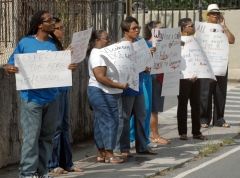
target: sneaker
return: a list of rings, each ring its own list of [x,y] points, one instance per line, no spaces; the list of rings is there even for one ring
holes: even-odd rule
[[[157,148],[158,146],[158,144],[150,142],[147,146],[151,148]]]

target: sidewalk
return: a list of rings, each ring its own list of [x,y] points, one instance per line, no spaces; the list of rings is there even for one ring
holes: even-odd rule
[[[75,163],[85,170],[83,173],[70,173],[57,177],[62,178],[79,178],[77,177],[86,178],[132,178],[151,177],[164,170],[178,166],[192,159],[197,155],[199,150],[203,145],[221,141],[226,138],[234,138],[240,131],[240,121],[239,117],[240,99],[240,84],[237,84],[229,88],[226,110],[226,120],[231,124],[230,128],[211,127],[206,129],[202,129],[203,134],[207,136],[209,140],[203,142],[193,139],[191,133],[191,121],[188,119],[189,128],[188,133],[189,141],[183,141],[178,139],[176,117],[176,107],[171,108],[171,109],[160,114],[160,130],[161,136],[171,139],[171,144],[159,147],[155,149],[158,153],[158,155],[140,155],[133,153],[133,157],[123,164],[118,165],[114,165],[102,163],[97,163],[95,160],[96,149],[93,142],[88,142],[74,146],[74,155],[73,155]],[[0,178],[15,178],[18,174],[17,166],[13,166],[0,170]]]

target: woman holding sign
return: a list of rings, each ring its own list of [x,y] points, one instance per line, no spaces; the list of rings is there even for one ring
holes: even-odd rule
[[[42,89],[38,89],[20,90],[20,96],[21,100],[20,107],[20,118],[23,135],[23,140],[20,165],[20,177],[22,178],[35,176],[36,175],[40,177],[48,177],[48,163],[52,150],[52,140],[56,128],[57,114],[55,114],[59,111],[58,100],[59,92],[58,88],[46,88]],[[38,51],[55,51],[62,50],[62,46],[53,34],[55,21],[50,13],[46,11],[38,11],[32,18],[30,24],[30,29],[26,36],[21,39],[10,58],[7,65],[4,67],[6,71],[11,74],[18,72],[18,68],[14,66],[15,61],[14,54],[31,53],[35,53]]]
[[[158,114],[159,112],[163,112],[164,101],[164,97],[162,95],[161,97],[162,86],[164,74],[163,73],[161,74],[157,74],[151,75],[152,81],[151,91],[152,93],[151,99],[152,97],[151,104],[151,116],[150,123],[151,133],[151,137],[150,135],[151,142],[161,145],[165,145],[170,143],[170,140],[160,136],[158,129],[158,121],[159,123]],[[152,30],[161,28],[161,24],[160,21],[152,21],[147,24],[146,23],[145,34],[145,38],[148,45],[151,51],[154,52],[156,49],[156,41],[153,40]]]
[[[72,157],[72,153],[69,135],[69,102],[68,98],[69,92],[69,87],[62,87],[60,88],[59,89],[59,111],[55,114],[58,114],[57,127],[54,137],[53,142],[53,149],[51,159],[49,162],[49,168],[51,172],[51,173],[58,174],[63,174],[69,172],[81,172],[82,170],[73,164]],[[59,18],[55,17],[54,16],[55,21],[54,34],[59,41],[59,43],[63,40],[64,36],[64,27],[62,22]],[[77,67],[77,64],[71,64],[73,68],[73,69]]]
[[[119,122],[118,101],[123,89],[127,88],[129,84],[125,84],[117,82],[118,76],[112,68],[108,66],[104,59],[101,56],[100,49],[108,45],[109,39],[107,32],[102,30],[98,30],[93,32],[90,40],[89,45],[92,50],[89,59],[89,76],[90,76],[88,88],[88,95],[89,101],[93,109],[94,117],[94,139],[100,155],[96,158],[98,162],[113,163],[113,164],[122,163],[123,159],[113,156],[113,149],[115,148],[117,135],[118,123]]]

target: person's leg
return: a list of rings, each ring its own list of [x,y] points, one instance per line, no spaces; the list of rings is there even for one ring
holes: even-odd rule
[[[66,170],[71,170],[71,169],[73,166],[72,156],[72,152],[70,140],[69,129],[69,121],[70,117],[69,108],[69,101],[68,97],[69,93],[70,92],[66,91],[63,94],[63,105],[62,109],[63,113],[62,132],[61,138],[60,161],[60,167],[64,168]]]
[[[192,135],[198,136],[196,135],[201,135],[200,128],[201,130],[200,117],[200,106],[199,108],[200,99],[199,92],[200,94],[200,89],[199,84],[200,86],[199,80],[195,80],[197,81],[192,82],[190,98],[191,111],[192,125]]]
[[[41,132],[40,133],[38,145],[39,145],[39,155],[38,172],[40,176],[44,175],[48,173],[48,163],[51,157],[52,149],[52,140],[54,136],[55,130],[56,132],[56,127],[58,116],[56,113],[59,111],[59,100],[57,97],[55,100],[50,103],[46,104],[43,109],[42,118]]]
[[[42,118],[42,106],[39,105],[32,102],[29,102],[21,100],[20,111],[20,119],[22,130],[23,141],[21,150],[20,171],[20,175],[25,176],[30,176],[38,171],[39,151],[38,142],[41,128]]]
[[[135,120],[135,134],[136,144],[135,142],[136,147],[136,151],[138,152],[142,152],[146,150],[147,150],[147,139],[148,141],[145,131],[145,123],[146,113],[144,101],[144,96],[142,93],[141,95],[135,96],[135,100],[133,106],[133,113]]]
[[[122,110],[118,112],[120,112],[120,120],[124,121],[123,122],[123,126],[122,133],[120,137],[120,151],[123,153],[128,153],[130,149],[130,135],[129,137],[130,129],[130,122],[129,120],[132,113],[133,108],[133,104],[135,100],[135,96],[121,96],[122,102]]]
[[[98,98],[100,98],[102,97],[101,93],[98,88],[89,86],[87,90],[88,98],[93,110],[93,124],[94,140],[96,145],[98,149],[104,149],[103,136],[101,132],[99,122],[99,118],[101,118],[101,111],[99,109],[99,102],[100,102]]]
[[[58,115],[58,118],[56,122],[56,129],[53,140],[53,149],[52,153],[51,158],[48,164],[48,168],[51,170],[60,166],[60,162],[61,156],[60,157],[61,145],[62,130],[63,116],[63,112],[64,98],[64,94],[62,93],[61,92],[58,98],[59,100],[59,109],[57,113],[56,111],[56,115]]]
[[[200,83],[200,123],[207,126],[211,123],[212,115],[212,97],[213,93],[212,89],[214,84],[212,80],[210,79],[199,79]]]
[[[145,105],[146,112],[145,125],[145,133],[147,137],[147,142],[149,145],[150,141],[150,121],[151,117],[152,103],[152,79],[151,75],[147,73],[146,75],[145,73],[145,76],[143,80],[143,90]]]
[[[190,80],[186,79],[181,79],[180,82],[180,86],[178,100],[177,114],[178,132],[180,136],[183,135],[187,135],[187,112],[188,100],[190,96],[191,86],[192,82]]]
[[[225,122],[224,115],[226,99],[227,89],[227,75],[225,76],[216,76],[217,80],[214,96],[214,110],[213,121],[215,126],[224,126]]]
[[[135,126],[134,121],[135,120],[133,114],[130,119],[130,142],[134,142],[135,140],[135,127],[134,124]]]
[[[158,113],[163,111],[164,101],[164,97],[162,96],[161,95],[162,86],[161,83],[157,78],[158,75],[152,75],[152,110],[150,122],[151,131],[151,135],[150,137],[152,142],[159,144],[166,144],[170,143],[170,141],[160,136],[158,128],[159,121],[158,117]],[[163,74],[158,74],[161,75]]]

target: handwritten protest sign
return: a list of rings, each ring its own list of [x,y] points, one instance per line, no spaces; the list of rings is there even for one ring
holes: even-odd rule
[[[152,55],[150,51],[148,46],[147,45],[145,40],[144,39],[140,39],[142,40],[139,40],[133,43],[133,47],[135,58],[136,58],[138,62],[137,65],[138,63],[138,68],[139,72],[145,71],[146,67],[150,67],[150,69],[153,65],[153,60]]]
[[[225,76],[226,74],[228,62],[229,46],[228,40],[226,35],[223,31],[223,30],[221,26],[222,25],[203,22],[197,22],[195,23],[196,29],[196,38],[205,53],[206,54],[215,75],[221,76]]]
[[[189,78],[197,77],[198,78],[207,78],[214,79],[215,81],[215,76],[207,58],[207,57],[199,45],[196,40],[193,36],[182,36],[181,39],[184,45],[183,44],[181,54],[182,58],[181,65],[182,73],[182,78],[186,79]]]
[[[42,88],[62,87],[67,86],[72,86],[72,75],[71,70],[68,69],[68,66],[71,62],[71,53],[68,49],[68,51],[48,52],[35,53],[17,54],[15,56],[15,64],[17,68],[18,66],[19,71],[16,75],[16,82],[17,90],[37,89]]]
[[[161,95],[164,96],[175,96],[179,94],[179,89],[180,77],[180,73],[181,72],[178,71],[174,72],[164,73],[164,77],[162,87],[162,91]]]
[[[119,74],[119,82],[126,83],[128,83],[130,88],[131,88],[137,91],[139,90],[139,71],[137,61],[138,61],[135,57],[132,43],[127,41],[122,41],[124,42],[116,43],[114,44],[101,49],[101,56],[107,61],[113,64],[118,72]]]
[[[154,34],[151,35],[157,36],[156,35],[157,33],[159,39],[157,39],[156,47],[156,52],[153,53],[153,58],[154,64],[151,70],[151,74],[155,74],[169,72],[180,71],[181,57],[181,49],[180,42],[181,44],[180,35],[180,29],[178,28],[166,28],[162,29],[155,29]]]
[[[81,62],[85,58],[88,46],[89,41],[91,36],[92,30],[92,28],[90,28],[87,30],[74,33],[72,39],[71,46],[73,50],[72,61],[72,63],[77,63]]]

